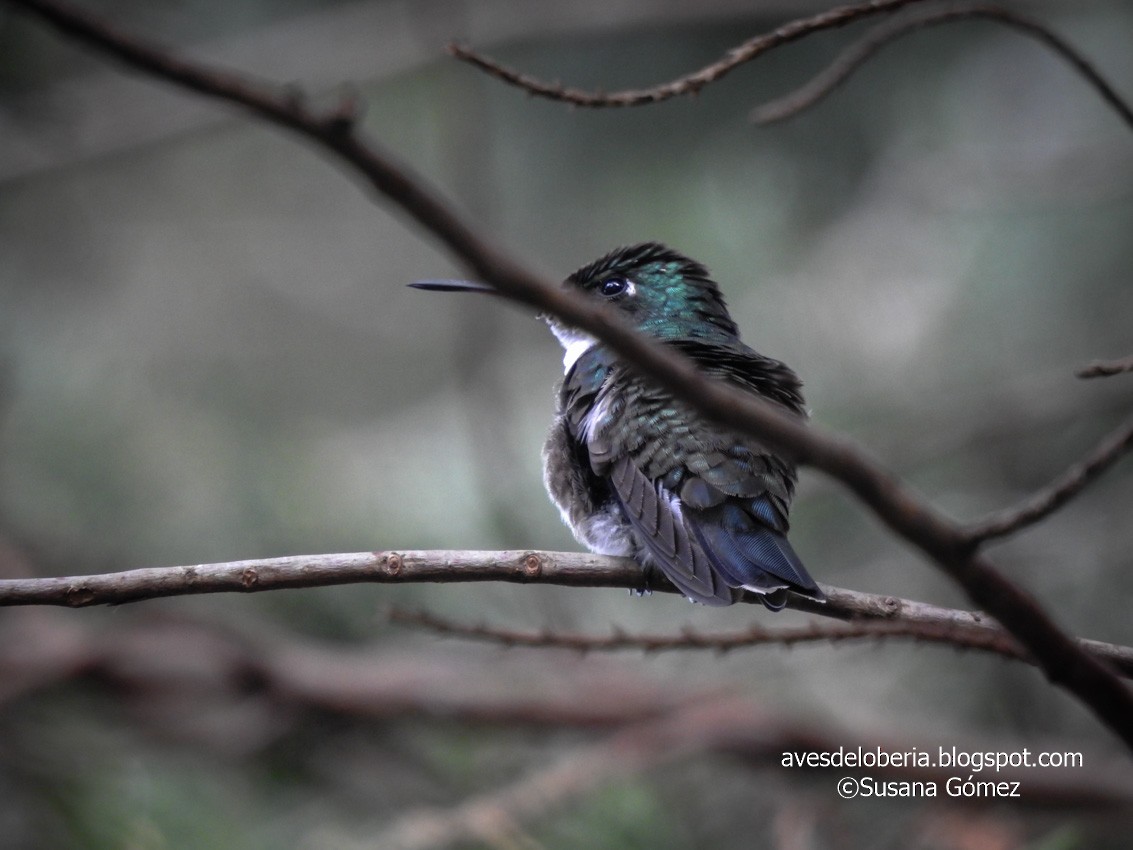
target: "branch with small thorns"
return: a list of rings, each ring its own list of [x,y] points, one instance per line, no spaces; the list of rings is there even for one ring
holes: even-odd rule
[[[526,631],[482,624],[472,625],[463,624],[426,612],[393,608],[386,614],[390,622],[444,636],[495,644],[507,647],[556,648],[582,653],[636,650],[648,653],[671,651],[710,651],[725,653],[746,648],[870,640],[903,639],[995,654],[1008,659],[1034,664],[1014,638],[994,624],[973,625],[957,621],[885,620],[855,621],[839,623],[813,623],[799,627],[770,629],[756,624],[737,631],[704,633],[687,626],[675,634],[630,634],[615,626],[606,636],[550,630]],[[1127,678],[1133,677],[1133,648],[1082,640],[1083,648],[1110,663]]]
[[[0,704],[78,679],[91,679],[133,711],[152,733],[216,746],[223,732],[216,724],[192,725],[183,720],[202,708],[246,703],[248,682],[256,683],[258,727],[240,738],[241,747],[267,749],[306,712],[363,720],[372,724],[458,720],[483,726],[573,729],[582,742],[558,761],[448,808],[410,810],[393,821],[374,840],[354,842],[341,836],[310,835],[310,846],[431,848],[476,837],[486,841],[498,826],[521,828],[566,801],[591,793],[610,780],[646,772],[675,758],[698,758],[717,752],[753,770],[781,767],[784,752],[829,752],[860,747],[890,752],[929,751],[940,742],[837,727],[830,718],[813,719],[783,713],[732,690],[649,676],[645,668],[604,659],[583,664],[560,658],[551,672],[534,658],[468,653],[458,659],[419,647],[393,653],[299,639],[252,620],[234,626],[160,614],[105,630],[42,608],[0,620]],[[1127,764],[1089,752],[1090,770],[1006,770],[998,777],[1022,781],[1028,792],[1018,804],[1054,806],[1070,811],[1124,811],[1133,799],[1133,777]],[[948,773],[892,764],[874,768],[880,778],[946,781]],[[185,712],[170,717],[146,707],[173,696]],[[530,689],[543,673],[570,687]],[[986,741],[963,740],[959,746],[972,752],[986,749]]]
[[[518,551],[483,552],[446,550],[398,551],[302,556],[177,567],[140,569],[99,575],[0,580],[0,606],[41,605],[72,607],[126,603],[173,596],[228,592],[245,593],[362,583],[396,584],[430,582],[443,583],[497,581],[579,587],[619,587],[638,592],[643,584],[640,567],[632,560],[579,553]],[[576,649],[721,649],[760,644],[847,640],[857,638],[910,638],[996,653],[1009,658],[1035,663],[1018,642],[997,623],[980,613],[942,607],[888,595],[878,595],[824,585],[825,603],[792,594],[787,600],[787,608],[849,622],[791,630],[753,630],[728,636],[717,635],[591,638],[523,634],[484,627],[462,627],[428,615],[392,614],[395,621],[431,628],[436,631],[523,645],[559,645]],[[1133,648],[1087,639],[1077,640],[1081,649],[1127,676],[1133,675]],[[659,577],[650,590],[667,593],[678,592]],[[756,605],[759,598],[749,592],[742,601]]]
[[[714,421],[760,438],[769,448],[822,471],[846,486],[896,534],[913,544],[962,587],[972,601],[1003,625],[1020,643],[1051,680],[1076,696],[1133,749],[1133,695],[1109,666],[1086,651],[1052,619],[1035,598],[1002,575],[979,551],[984,541],[951,521],[851,441],[780,413],[768,403],[705,377],[687,358],[638,333],[604,306],[562,289],[517,262],[480,234],[425,182],[372,141],[361,139],[350,107],[318,115],[285,88],[260,85],[237,75],[178,58],[161,48],[143,42],[57,0],[1,0],[42,19],[66,36],[131,67],[195,92],[237,106],[322,148],[356,173],[373,190],[403,211],[441,242],[464,265],[508,299],[543,311],[595,336],[649,378]],[[698,89],[769,50],[816,32],[911,4],[914,0],[872,0],[791,22],[732,51],[725,61],[658,90],[633,93],[622,105],[652,102]],[[138,571],[126,582],[133,597],[174,593],[258,589],[258,570],[230,575],[231,565],[210,565],[223,568],[217,576],[201,567]],[[26,604],[40,592],[65,604],[89,604],[90,578],[23,580],[45,582],[22,597]],[[454,580],[442,557],[427,572],[440,577],[421,580]],[[312,586],[310,574],[291,575],[282,586]]]

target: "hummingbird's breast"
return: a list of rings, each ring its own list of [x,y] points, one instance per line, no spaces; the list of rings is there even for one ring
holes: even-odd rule
[[[573,365],[559,388],[557,410],[543,448],[544,485],[566,524],[577,540],[592,552],[613,556],[634,557],[637,552],[627,521],[607,481],[595,473],[584,434],[593,423],[607,368],[597,361]],[[578,359],[588,358],[585,351]]]

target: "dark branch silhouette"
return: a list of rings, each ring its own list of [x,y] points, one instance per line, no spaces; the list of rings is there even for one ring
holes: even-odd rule
[[[611,92],[591,91],[549,83],[510,68],[464,45],[452,42],[447,49],[452,56],[534,96],[587,108],[614,108],[646,105],[698,93],[740,66],[776,48],[824,30],[837,28],[877,14],[894,12],[923,0],[879,0],[843,6],[805,18],[797,19],[770,32],[758,35],[729,50],[722,59],[674,80],[647,88]],[[1118,114],[1126,124],[1133,128],[1133,108],[1083,55],[1043,23],[991,4],[976,3],[932,9],[914,17],[900,19],[881,25],[844,53],[824,72],[797,92],[755,109],[752,119],[762,124],[785,119],[812,105],[840,84],[886,44],[906,34],[931,25],[973,18],[992,20],[1030,35],[1062,56]]]
[[[583,90],[545,82],[506,67],[460,44],[452,43],[447,48],[450,54],[509,84],[519,87],[531,95],[582,107],[601,108],[639,106],[659,102],[683,95],[695,95],[704,87],[722,78],[740,66],[776,48],[821,31],[841,27],[870,16],[894,11],[922,0],[873,0],[869,2],[841,6],[808,17],[794,20],[770,32],[755,37],[730,50],[718,61],[670,82],[646,89],[632,89],[610,93]]]
[[[1075,373],[1077,377],[1085,379],[1113,376],[1119,374],[1133,372],[1133,356],[1111,361],[1095,361]]]
[[[1039,41],[1066,60],[1103,98],[1128,126],[1133,127],[1133,109],[1087,59],[1063,38],[1036,20],[996,5],[983,3],[964,3],[942,7],[919,10],[908,16],[896,17],[877,26],[837,57],[828,67],[806,84],[790,94],[757,107],[750,116],[755,123],[769,124],[790,118],[814,105],[837,88],[884,47],[907,35],[931,26],[969,19],[984,19],[1015,29]]]
[[[756,625],[737,631],[708,634],[685,628],[676,634],[629,634],[619,629],[606,636],[569,633],[552,630],[524,631],[485,625],[465,625],[425,612],[404,611],[396,608],[387,613],[391,622],[432,632],[439,635],[492,643],[509,647],[560,648],[582,653],[639,650],[645,652],[708,650],[724,653],[739,649],[767,646],[791,646],[808,643],[835,643],[864,640],[905,639],[991,653],[1010,659],[1034,663],[1009,634],[993,625],[974,626],[957,622],[928,622],[913,620],[878,620],[843,623],[814,623],[800,627],[771,629]],[[1126,677],[1133,677],[1133,648],[1121,647],[1082,641],[1082,647],[1109,662]]]
[[[535,275],[484,239],[424,182],[373,143],[358,137],[351,101],[324,113],[315,113],[294,93],[253,83],[236,75],[180,59],[54,0],[4,0],[9,4],[38,16],[64,34],[129,66],[196,92],[238,106],[267,121],[296,133],[332,155],[444,244],[466,266],[511,300],[554,314],[571,325],[590,332],[649,377],[715,421],[758,436],[770,448],[823,471],[845,484],[897,534],[916,546],[965,589],[970,599],[1008,629],[1036,660],[1049,679],[1074,694],[1133,749],[1133,695],[1109,666],[1088,654],[1062,630],[1032,596],[1005,578],[977,550],[977,542],[846,438],[825,432],[782,414],[763,401],[706,378],[687,359],[638,334],[603,306],[560,288]],[[745,48],[743,61],[816,31],[907,4],[911,0],[879,2],[845,7],[789,24]],[[154,569],[148,579],[160,585],[171,573]]]
[[[1017,507],[1004,510],[968,527],[967,533],[974,542],[983,543],[993,539],[1005,537],[1041,521],[1071,500],[1093,481],[1114,465],[1133,448],[1133,420],[1129,420],[1106,437],[1087,457],[1073,465],[1044,488],[1031,496]]]

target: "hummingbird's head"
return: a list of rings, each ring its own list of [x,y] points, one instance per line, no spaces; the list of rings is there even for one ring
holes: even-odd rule
[[[739,331],[728,313],[722,294],[704,266],[656,242],[648,242],[616,249],[571,274],[563,285],[605,302],[624,314],[638,331],[663,340],[694,338],[718,340],[736,338]],[[565,346],[578,341],[580,334],[553,317],[545,317],[552,330]]]
[[[571,274],[562,285],[609,304],[624,315],[638,331],[662,340],[699,339],[719,342],[736,340],[739,331],[728,313],[722,294],[704,266],[657,242],[647,242],[616,249]],[[594,338],[550,315],[543,315],[544,319],[567,351],[564,361],[569,368],[581,354],[595,344]],[[493,294],[496,290],[482,284],[458,280],[426,280],[409,284],[416,288],[434,291],[467,291]]]

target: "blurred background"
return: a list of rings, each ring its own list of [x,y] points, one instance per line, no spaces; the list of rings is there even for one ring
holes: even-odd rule
[[[939,27],[894,43],[827,101],[782,126],[754,127],[749,111],[808,79],[865,29],[827,33],[773,53],[691,98],[636,110],[586,111],[531,99],[443,55],[453,37],[542,78],[607,90],[667,81],[822,3],[453,2],[89,1],[83,6],[186,55],[302,89],[327,106],[352,93],[365,102],[364,131],[410,163],[499,241],[557,280],[618,244],[660,239],[712,268],[750,345],[799,371],[817,424],[849,434],[954,517],[969,520],[1022,498],[1080,457],[1130,410],[1129,377],[1080,382],[1072,373],[1091,360],[1133,354],[1133,135],[1066,64],[1033,41],[984,21]],[[390,625],[381,613],[394,603],[473,623],[592,632],[714,630],[806,623],[802,614],[695,607],[675,597],[633,598],[621,591],[478,585],[337,588],[155,601],[109,610],[0,610],[0,846],[80,848],[494,847],[505,848],[1127,848],[1133,774],[1118,742],[1032,668],[981,655],[895,642],[706,654],[588,655],[467,645]],[[424,548],[577,548],[542,491],[539,453],[562,363],[557,343],[533,316],[487,299],[430,296],[404,288],[412,279],[462,274],[434,242],[306,145],[233,111],[120,70],[0,5],[0,576],[48,576],[321,552]],[[1079,635],[1130,644],[1133,474],[1126,463],[1047,522],[994,549],[994,560]],[[942,800],[839,800],[836,771],[781,768],[783,749],[860,744],[1083,751],[1087,768],[1028,778],[1022,799],[973,810]],[[791,538],[816,579],[834,585],[966,608],[959,591],[827,479],[803,471]],[[1133,10],[1125,3],[1019,2],[1082,50],[1126,97],[1133,97]],[[1042,796],[1043,781],[1092,792]]]

